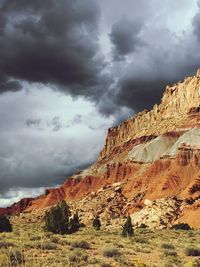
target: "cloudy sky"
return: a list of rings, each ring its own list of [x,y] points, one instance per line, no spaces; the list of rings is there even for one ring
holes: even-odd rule
[[[94,162],[103,144],[107,129],[144,108],[150,108],[155,102],[159,102],[165,86],[181,79],[185,76],[194,74],[200,66],[200,0],[183,0],[179,1],[169,0],[162,1],[156,0],[42,0],[19,0],[15,1],[5,0],[0,0],[0,160],[0,206],[6,206],[22,197],[33,196],[43,193],[45,187],[51,187],[62,183],[66,177]]]

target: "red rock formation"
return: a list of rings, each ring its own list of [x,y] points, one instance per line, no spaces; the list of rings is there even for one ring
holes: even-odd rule
[[[9,207],[5,208],[0,208],[0,216],[5,215],[11,215],[18,214],[25,210],[26,209],[31,205],[31,200],[32,202],[33,198],[23,198],[25,199],[21,199],[20,201],[13,204]]]
[[[182,82],[177,83],[171,87],[167,86],[160,105],[155,105],[151,111],[146,110],[125,121],[119,125],[109,129],[105,145],[96,163],[87,169],[69,178],[61,187],[47,190],[45,194],[31,201],[30,205],[25,209],[31,211],[48,207],[57,203],[62,199],[70,201],[79,200],[85,198],[93,192],[98,192],[99,189],[120,181],[121,185],[122,194],[128,199],[130,211],[143,206],[144,199],[154,200],[161,198],[176,196],[191,202],[195,209],[189,208],[187,210],[192,210],[192,214],[196,214],[200,211],[195,204],[200,195],[199,188],[199,181],[196,180],[200,175],[200,69],[195,76],[187,78]],[[182,219],[187,222],[188,215],[185,213]],[[193,225],[198,225],[200,228],[200,222]]]

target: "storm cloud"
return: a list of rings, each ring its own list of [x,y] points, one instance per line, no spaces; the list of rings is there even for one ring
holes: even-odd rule
[[[1,23],[0,46],[0,70],[1,74],[0,79],[1,82],[0,87],[1,92],[8,90],[17,90],[20,88],[18,80],[25,80],[31,82],[38,82],[55,85],[61,90],[69,92],[73,95],[84,95],[87,97],[100,94],[100,87],[99,76],[103,68],[103,62],[100,56],[100,50],[98,44],[98,22],[100,15],[100,11],[97,4],[93,0],[80,1],[60,0],[28,1],[20,0],[13,3],[12,1],[3,1],[1,5]]]
[[[139,34],[142,29],[143,25],[143,21],[130,21],[124,16],[112,26],[112,30],[110,34],[110,38],[113,45],[113,49],[112,51],[114,59],[115,60],[121,60],[125,56],[132,52],[136,51],[137,47],[138,47],[144,44],[143,43],[140,38]]]
[[[188,31],[184,31],[175,32],[160,21],[150,17],[146,18],[145,25],[136,21],[134,26],[134,21],[131,28],[129,21],[128,33],[126,37],[122,38],[116,39],[114,43],[115,44],[114,55],[121,61],[113,63],[113,73],[116,78],[116,84],[112,94],[113,102],[118,105],[134,110],[136,112],[146,109],[150,109],[155,103],[159,103],[165,87],[181,80],[186,76],[194,75],[200,64],[200,54],[198,40],[199,37],[200,13],[198,8],[196,15],[189,20],[190,27]],[[126,34],[125,21],[121,19],[113,25]],[[110,37],[113,44],[113,27]],[[120,50],[121,40],[124,49]],[[133,37],[136,32],[136,38],[134,42]]]
[[[181,7],[171,0],[162,5],[155,0],[149,2],[143,1],[139,3],[127,0],[122,3],[111,1],[108,3],[103,0],[99,7],[98,1],[92,0],[79,1],[61,0],[27,1],[23,0],[13,1],[4,0],[0,2],[0,82],[0,92],[21,90],[21,81],[46,84],[55,90],[59,90],[74,97],[81,96],[93,102],[100,113],[107,116],[114,115],[117,121],[121,120],[115,116],[123,118],[130,115],[130,109],[134,112],[150,107],[159,100],[166,85],[181,79],[186,75],[194,73],[200,64],[198,47],[194,44],[199,37],[199,12],[196,0],[191,1],[190,5],[193,9],[193,17],[189,17],[189,3],[184,0]],[[185,19],[190,26],[187,31],[178,29],[175,33],[173,26],[176,22],[175,17],[178,13],[185,15]],[[110,54],[106,55],[103,53],[104,45],[101,41],[102,34],[107,35],[107,41],[110,47]],[[173,8],[171,15],[172,25],[168,25],[169,12]],[[102,21],[105,21],[106,28],[102,26]],[[155,7],[160,10],[155,14]],[[174,11],[179,7],[179,11]]]
[[[1,144],[0,157],[0,204],[5,203],[28,194],[33,195],[34,191],[41,192],[45,187],[54,186],[62,182],[68,176],[95,161],[103,145],[103,141],[106,135],[107,128],[117,124],[133,114],[146,108],[150,109],[154,104],[159,102],[166,85],[182,80],[185,76],[193,75],[200,66],[200,0],[182,0],[180,5],[179,1],[169,0],[163,2],[156,0],[125,1],[115,0],[72,0],[20,0],[14,1],[0,0],[0,140]]]

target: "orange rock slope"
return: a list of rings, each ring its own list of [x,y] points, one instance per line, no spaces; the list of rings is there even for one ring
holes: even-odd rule
[[[200,223],[195,218],[200,215],[200,208],[198,203],[200,200],[200,69],[195,76],[186,78],[183,82],[179,82],[171,87],[167,86],[160,105],[155,105],[151,111],[145,110],[130,118],[119,125],[109,129],[104,148],[102,150],[96,163],[85,170],[69,178],[61,187],[53,189],[46,190],[45,194],[31,201],[26,211],[32,211],[48,207],[57,203],[62,199],[79,201],[89,195],[93,192],[97,192],[100,188],[104,188],[117,182],[121,182],[121,186],[122,194],[126,197],[128,202],[131,203],[129,213],[134,212],[134,205],[142,207],[145,199],[153,200],[176,196],[187,203],[180,217],[180,221],[188,222],[195,227],[200,227]]]

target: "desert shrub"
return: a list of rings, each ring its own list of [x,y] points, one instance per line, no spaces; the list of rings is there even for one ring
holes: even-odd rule
[[[137,247],[134,249],[136,252],[147,253],[151,253],[151,250],[147,248],[141,247]]]
[[[12,232],[12,226],[8,218],[4,216],[0,216],[0,232]]]
[[[15,266],[20,265],[25,263],[24,257],[22,253],[21,252],[17,250],[18,251],[13,251],[9,252],[9,258],[10,264],[11,266]]]
[[[83,228],[87,226],[84,224],[84,223],[80,222],[79,224],[80,228]]]
[[[149,242],[150,241],[145,238],[141,237],[136,237],[133,241],[137,242],[138,243],[144,244],[148,244]]]
[[[61,239],[58,241],[58,244],[63,245],[61,246],[67,245],[71,245],[71,242],[69,240]]]
[[[175,251],[171,250],[165,250],[164,252],[164,256],[168,257],[168,256],[172,257],[176,257],[177,255],[177,253]]]
[[[41,236],[34,236],[30,238],[30,241],[36,241],[41,240]]]
[[[47,242],[46,243],[42,243],[41,245],[41,249],[46,250],[56,250],[57,249],[57,245],[55,243]]]
[[[74,249],[75,248],[90,249],[90,246],[88,242],[84,240],[80,241],[75,241],[71,243],[71,245]]]
[[[145,224],[143,223],[138,227],[144,229],[149,227]]]
[[[58,237],[54,236],[52,236],[51,238],[50,236],[50,241],[53,243],[59,243],[60,239]]]
[[[65,234],[70,232],[69,225],[69,218],[71,214],[68,206],[66,202],[64,200],[56,206],[51,208],[50,210],[45,213],[45,218],[44,216],[45,224],[44,229],[47,231],[52,232],[58,234]]]
[[[101,222],[99,216],[98,215],[94,218],[93,222],[93,226],[96,230],[100,230],[101,226]]]
[[[74,266],[79,266],[83,265],[80,263],[85,262],[83,263],[87,262],[88,258],[88,255],[84,252],[80,250],[75,250],[77,251],[70,252],[68,256],[68,258],[69,262],[74,264]]]
[[[178,223],[180,224],[176,224],[172,226],[172,229],[179,230],[191,230],[191,227],[186,223]]]
[[[173,250],[174,248],[175,247],[171,244],[167,243],[163,243],[161,246],[161,248],[168,249],[169,249]]]
[[[131,217],[129,216],[128,216],[126,221],[123,227],[122,234],[122,236],[127,237],[129,237],[133,236],[134,232],[133,230],[133,226],[131,221]]]
[[[0,248],[5,248],[14,247],[14,244],[10,242],[2,242],[4,241],[0,242]]]
[[[198,256],[196,257],[200,256],[200,248],[194,247],[189,247],[185,249],[185,255],[188,256],[196,256],[194,257]]]
[[[108,248],[104,248],[103,251],[103,256],[106,257],[116,257],[120,255],[120,252],[116,249],[118,248],[112,247],[106,247]]]
[[[27,243],[27,247],[32,248],[34,248],[42,250],[56,250],[57,248],[57,244],[49,242],[43,243],[38,242],[40,243],[30,244],[32,243],[28,244]]]

